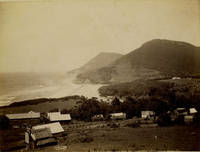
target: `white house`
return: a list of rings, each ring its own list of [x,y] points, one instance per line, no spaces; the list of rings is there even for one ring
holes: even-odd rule
[[[126,119],[126,113],[125,113],[119,112],[121,113],[113,113],[109,115],[111,115],[111,119],[115,120],[119,119],[117,120],[122,119]]]

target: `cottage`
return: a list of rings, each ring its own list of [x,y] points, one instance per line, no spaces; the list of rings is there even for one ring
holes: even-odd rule
[[[51,132],[49,128],[43,128],[41,129],[28,129],[26,133],[25,131],[25,143],[29,145],[29,148],[34,149],[36,147],[48,144],[54,144],[58,142],[56,141],[55,137],[53,137]]]
[[[144,119],[149,119],[155,116],[155,112],[153,111],[141,111],[141,117]]]
[[[64,131],[60,123],[58,122],[53,123],[46,124],[34,126],[31,128],[37,130],[38,129],[49,128],[52,134],[55,134],[64,132]]]
[[[111,119],[115,120],[126,119],[126,113],[121,113],[123,112],[119,113],[113,113],[109,115],[111,115]]]
[[[17,126],[21,126],[29,124],[30,125],[35,125],[39,123],[40,123],[40,113],[35,112],[31,111],[28,113],[24,113],[10,114],[6,114],[6,117],[8,117],[10,121],[10,125]]]

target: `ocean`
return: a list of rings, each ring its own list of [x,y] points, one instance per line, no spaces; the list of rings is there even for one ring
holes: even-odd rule
[[[40,98],[56,98],[73,95],[83,95],[90,98],[91,97],[99,97],[98,89],[103,85],[83,84],[75,84],[72,82],[73,78],[71,77],[69,78],[62,74],[54,73],[0,73],[0,106],[3,106],[8,105],[14,102],[17,102],[25,100]]]

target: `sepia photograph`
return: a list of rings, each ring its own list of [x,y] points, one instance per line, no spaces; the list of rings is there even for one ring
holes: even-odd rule
[[[200,0],[0,0],[0,152],[109,152],[156,151],[200,151]]]

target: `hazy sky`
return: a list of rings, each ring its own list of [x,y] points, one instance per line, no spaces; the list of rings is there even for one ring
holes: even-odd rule
[[[0,2],[0,72],[28,72],[32,71],[36,72],[57,71],[66,71],[80,66],[96,55],[100,52],[116,52],[125,54],[138,47],[147,41],[156,38],[161,38],[174,40],[185,41],[200,46],[200,0],[70,0],[26,1],[15,2],[11,0],[11,2]]]

